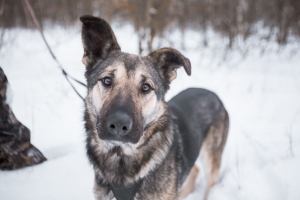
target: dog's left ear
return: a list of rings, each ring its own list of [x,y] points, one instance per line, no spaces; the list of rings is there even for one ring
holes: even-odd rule
[[[188,75],[191,75],[191,65],[189,59],[183,56],[181,53],[174,49],[168,48],[163,48],[150,53],[147,57],[155,61],[156,66],[160,69],[162,74],[164,78],[167,82],[169,84],[175,79],[177,75],[176,71],[179,67],[183,66],[185,70]]]
[[[115,51],[119,51],[121,50],[119,46],[116,38],[109,24],[104,20],[100,18],[95,17],[86,15],[79,18],[83,24],[82,29],[82,39],[84,50],[83,62],[86,66],[88,70],[92,68],[97,61],[101,60],[105,60],[111,52]]]

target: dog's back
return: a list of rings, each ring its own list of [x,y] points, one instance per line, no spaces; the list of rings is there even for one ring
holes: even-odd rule
[[[189,173],[194,173],[195,177],[195,170],[191,170],[200,154],[206,171],[207,183],[208,184],[206,194],[207,195],[210,187],[212,187],[217,177],[220,165],[222,152],[227,138],[229,121],[228,120],[228,115],[220,99],[214,93],[204,89],[196,88],[189,88],[172,98],[168,103],[169,109],[172,115],[173,120],[178,127],[178,133],[179,140],[182,146],[182,154],[183,158],[182,165],[182,172],[181,181],[191,178],[196,178],[194,177],[187,178]],[[187,188],[190,190],[194,188]]]

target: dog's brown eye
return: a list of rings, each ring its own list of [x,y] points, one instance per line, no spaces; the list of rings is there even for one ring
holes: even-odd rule
[[[111,86],[112,84],[112,79],[109,77],[103,77],[105,78],[101,79],[102,84],[107,87]]]
[[[142,92],[145,93],[146,93],[150,92],[151,88],[149,84],[143,84],[142,88]]]

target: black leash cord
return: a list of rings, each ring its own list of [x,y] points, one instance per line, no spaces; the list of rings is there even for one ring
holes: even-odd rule
[[[84,101],[84,99],[79,93],[69,79],[69,78],[75,81],[83,86],[87,87],[86,84],[85,84],[69,75],[68,74],[64,69],[57,59],[50,47],[44,36],[43,32],[39,23],[37,19],[36,18],[34,11],[31,5],[28,0],[24,0],[25,3],[33,21],[36,28],[40,33],[52,57],[55,61],[60,69],[61,69],[63,74],[67,80],[68,82],[79,97]]]

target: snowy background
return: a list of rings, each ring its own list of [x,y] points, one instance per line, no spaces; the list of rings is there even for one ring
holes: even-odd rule
[[[300,54],[294,51],[297,47],[293,46],[293,42],[284,48],[271,41],[265,44],[254,37],[241,44],[237,41],[233,50],[227,51],[226,42],[219,35],[209,32],[206,37],[210,37],[210,46],[201,46],[203,38],[193,31],[186,31],[185,36],[185,49],[180,46],[182,37],[179,32],[173,31],[167,40],[163,41],[162,46],[170,46],[178,49],[192,61],[192,76],[188,77],[183,70],[179,70],[177,79],[172,83],[171,88],[166,97],[167,100],[179,92],[189,87],[201,87],[209,89],[217,93],[222,100],[230,115],[230,127],[228,140],[223,154],[221,171],[218,182],[211,191],[209,200],[284,200],[300,200]],[[14,171],[0,171],[0,200],[53,200],[70,199],[74,200],[93,199],[92,189],[93,185],[93,171],[85,154],[84,141],[85,135],[83,125],[83,101],[74,93],[48,52],[38,32],[30,30],[18,29],[12,29],[5,35],[6,39],[13,38],[13,43],[4,46],[0,55],[0,64],[7,76],[13,92],[12,108],[17,118],[31,130],[31,141],[49,160],[39,165]],[[85,68],[81,61],[83,53],[80,35],[80,27],[79,22],[77,27],[64,29],[57,27],[45,30],[46,37],[58,59],[71,75],[83,81]],[[137,37],[131,27],[114,25],[113,28],[123,51],[138,54]],[[191,200],[201,200],[204,184],[201,175],[197,181],[195,191],[186,199]],[[77,84],[82,96],[86,94],[85,88]],[[244,45],[241,50],[238,45]],[[260,50],[263,45],[264,51]]]

